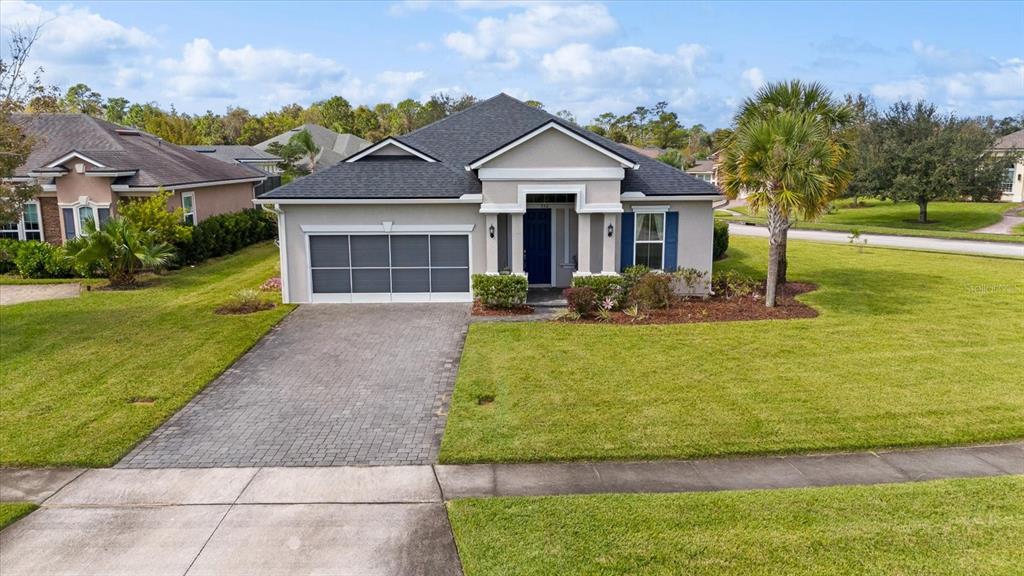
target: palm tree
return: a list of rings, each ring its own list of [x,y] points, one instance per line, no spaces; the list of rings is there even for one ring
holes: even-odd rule
[[[98,269],[108,277],[112,287],[125,287],[134,285],[137,273],[146,268],[157,269],[166,266],[173,257],[173,249],[166,243],[156,241],[152,231],[141,231],[136,225],[121,217],[112,217],[98,229],[92,221],[87,222],[84,228],[84,236],[68,243],[67,248],[68,254],[79,265],[92,269]]]
[[[289,144],[295,146],[303,152],[309,161],[309,170],[312,172],[315,168],[317,157],[321,149],[315,142],[311,134],[308,130],[302,130],[292,136],[289,140]]]
[[[849,110],[832,100],[830,93],[818,84],[805,85],[797,81],[767,85],[752,99],[745,102],[735,120],[735,131],[728,139],[721,155],[720,184],[727,197],[735,198],[744,190],[753,209],[767,211],[769,235],[769,270],[766,291],[766,306],[775,306],[777,286],[785,282],[787,265],[786,250],[788,229],[795,214],[808,220],[821,216],[831,200],[838,196],[850,181],[849,154],[851,145],[847,127],[851,118]]]

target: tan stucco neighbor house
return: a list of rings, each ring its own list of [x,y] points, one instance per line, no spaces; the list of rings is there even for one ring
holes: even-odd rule
[[[471,301],[471,274],[525,274],[531,286],[565,287],[578,275],[613,274],[635,263],[658,269],[693,268],[710,273],[712,264],[713,202],[722,198],[716,188],[668,165],[646,157],[502,93],[414,132],[380,141],[337,164],[259,196],[255,201],[278,214],[283,293],[285,302],[380,302]]]
[[[1003,201],[1016,202],[1024,202],[1024,130],[1020,130],[1002,137],[998,140],[993,148],[994,153],[1000,155],[1015,154],[1017,157],[1014,165],[1008,168],[1001,189]]]
[[[161,189],[173,191],[169,209],[183,207],[185,222],[195,224],[214,214],[239,211],[252,207],[255,186],[265,179],[266,175],[239,164],[230,164],[167,142],[138,130],[126,128],[83,114],[14,114],[13,119],[34,141],[32,151],[26,162],[15,170],[12,181],[37,181],[43,191],[25,206],[21,221],[14,223],[0,224],[0,237],[24,240],[42,240],[57,244],[80,235],[89,220],[99,225],[116,212],[117,202],[122,199],[149,196]]]

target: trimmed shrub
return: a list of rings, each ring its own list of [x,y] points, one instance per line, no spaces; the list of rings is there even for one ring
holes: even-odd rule
[[[714,224],[713,243],[713,259],[718,260],[724,257],[728,248],[729,238],[728,223],[716,220]]]
[[[499,308],[508,309],[524,305],[526,301],[528,288],[528,282],[526,276],[512,275],[474,274],[472,278],[473,293],[475,298],[479,299],[483,305],[489,308]]]
[[[271,213],[261,209],[254,208],[238,212],[215,215],[202,221],[192,229],[191,237],[174,243],[178,264],[197,264],[207,259],[227,255],[252,244],[277,238],[276,221]]]
[[[642,309],[667,308],[671,298],[671,283],[672,275],[654,272],[649,272],[639,278],[632,289],[631,295],[632,301]]]
[[[758,282],[733,270],[721,272],[715,272],[712,277],[712,288],[715,294],[720,295],[728,299],[747,296],[755,292],[759,286]]]
[[[568,308],[575,313],[582,317],[588,317],[594,314],[598,307],[598,299],[594,290],[588,286],[583,286],[564,289],[563,294],[567,302]]]
[[[573,288],[588,287],[594,291],[597,301],[602,303],[609,299],[613,304],[612,309],[618,309],[624,305],[628,293],[628,289],[626,279],[620,275],[591,275],[573,277],[572,284]]]
[[[15,258],[20,241],[5,238],[0,240],[0,274],[5,274],[16,270]]]
[[[14,263],[20,275],[26,278],[44,278],[67,277],[73,276],[74,269],[72,264],[68,259],[64,249],[44,242],[31,240],[18,243],[14,258]]]

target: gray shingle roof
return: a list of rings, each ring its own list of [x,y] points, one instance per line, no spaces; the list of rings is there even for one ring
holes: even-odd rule
[[[341,134],[317,124],[304,124],[286,132],[282,133],[256,145],[256,149],[265,151],[270,144],[276,142],[284,145],[288,143],[292,136],[304,130],[308,131],[312,137],[315,144],[321,149],[317,159],[317,166],[318,170],[334,165],[351,155],[369,146],[370,142],[351,134]],[[308,161],[302,158],[297,163],[308,167]]]
[[[148,187],[254,178],[260,176],[249,169],[237,164],[227,164],[186,148],[166,142],[146,133],[123,128],[114,124],[82,114],[14,114],[13,119],[27,134],[35,139],[32,151],[24,164],[15,170],[15,176],[25,176],[30,171],[44,166],[74,151],[103,164],[109,169],[138,171],[133,176],[117,178],[116,183],[132,186]]]
[[[706,195],[719,193],[713,186],[654,159],[648,158],[625,147],[504,94],[499,95],[396,139],[440,160],[436,163],[410,160],[401,162],[400,166],[388,166],[398,161],[359,161],[339,164],[261,195],[262,198],[366,198],[371,184],[380,187],[371,197],[397,198],[418,197],[457,197],[463,194],[480,192],[480,183],[473,172],[466,171],[464,166],[544,125],[553,122],[639,165],[639,170],[627,169],[622,185],[622,192],[641,192],[647,195]],[[370,177],[368,173],[380,169],[381,175]]]
[[[994,147],[996,149],[1015,149],[1020,150],[1024,149],[1024,129],[1023,129],[1002,137],[998,139]]]
[[[246,164],[245,161],[253,161],[265,163],[280,162],[281,158],[267,152],[245,145],[188,145],[184,147],[214,159],[231,164],[239,164],[253,172],[259,175],[267,175],[267,173],[252,165]]]

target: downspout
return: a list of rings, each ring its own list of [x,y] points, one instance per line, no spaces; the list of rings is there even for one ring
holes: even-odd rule
[[[279,204],[261,204],[263,209],[276,214],[278,227],[278,239],[274,242],[279,248],[281,286],[283,303],[290,303],[290,295],[288,273],[287,240],[286,215]]]

